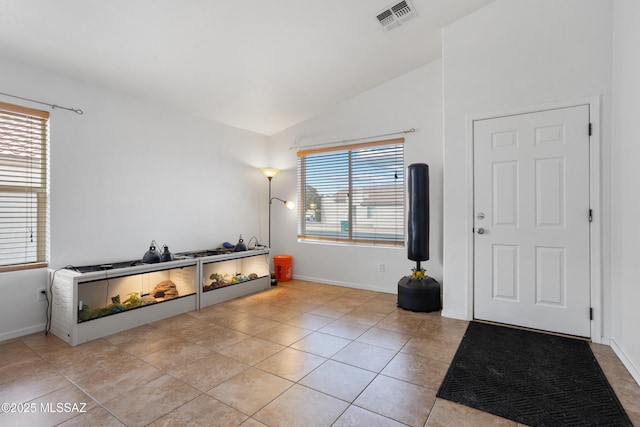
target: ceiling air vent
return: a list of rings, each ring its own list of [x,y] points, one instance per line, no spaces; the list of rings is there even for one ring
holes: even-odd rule
[[[384,9],[377,14],[376,17],[379,22],[385,30],[389,30],[402,24],[406,21],[416,16],[415,10],[412,4],[407,0],[403,0]]]

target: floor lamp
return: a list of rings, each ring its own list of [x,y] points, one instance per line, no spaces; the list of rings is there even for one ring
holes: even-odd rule
[[[278,169],[265,168],[261,169],[264,175],[268,178],[269,184],[269,200],[268,223],[268,246],[271,251],[271,207],[273,200],[277,200],[284,203],[285,206],[289,209],[294,209],[295,203],[291,201],[287,201],[276,197],[272,197],[271,192],[271,183],[273,178],[280,172]],[[274,274],[273,257],[274,256],[270,255],[270,271],[271,285],[277,285],[277,281]]]

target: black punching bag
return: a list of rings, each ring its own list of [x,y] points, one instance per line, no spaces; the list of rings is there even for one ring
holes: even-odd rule
[[[420,163],[408,165],[408,237],[407,235],[408,259],[415,261],[422,261],[429,260],[429,180],[428,165]]]
[[[398,306],[404,309],[415,311],[427,312],[441,310],[441,288],[439,283],[433,278],[425,275],[419,263],[429,259],[429,187],[428,164],[410,164],[408,168],[407,186],[408,192],[408,219],[407,236],[408,258],[417,262],[412,275],[403,277],[398,283]]]

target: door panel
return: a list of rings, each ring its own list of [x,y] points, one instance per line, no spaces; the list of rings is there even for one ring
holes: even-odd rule
[[[474,126],[474,269],[474,318],[582,336],[590,336],[589,213],[589,106],[581,106],[475,121]]]
[[[564,228],[565,209],[564,205],[565,197],[564,191],[565,187],[564,180],[565,158],[552,158],[550,159],[536,159],[536,168],[535,172],[536,186],[536,224],[538,229],[545,227],[551,227]]]
[[[566,267],[565,262],[565,248],[541,247],[536,247],[536,303],[561,307],[565,306],[564,297],[566,293],[565,274]]]
[[[511,245],[494,245],[493,248],[494,253],[493,256],[494,269],[495,273],[493,277],[493,299],[504,299],[513,301],[517,301],[518,297],[518,268],[519,264],[518,259],[518,247]]]
[[[492,182],[493,190],[493,219],[494,217],[493,226],[506,227],[517,227],[518,213],[518,188],[517,184],[518,178],[518,166],[517,162],[499,162],[493,164]]]

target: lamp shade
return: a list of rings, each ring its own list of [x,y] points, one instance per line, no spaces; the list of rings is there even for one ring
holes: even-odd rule
[[[282,199],[277,197],[272,197],[270,200],[270,204],[271,204],[273,200],[277,200],[281,202],[289,209],[293,209],[295,208],[295,204],[293,201],[285,200]]]
[[[262,169],[261,169],[264,175],[268,178],[272,178],[277,175],[280,171],[281,170],[269,168],[264,168]]]

